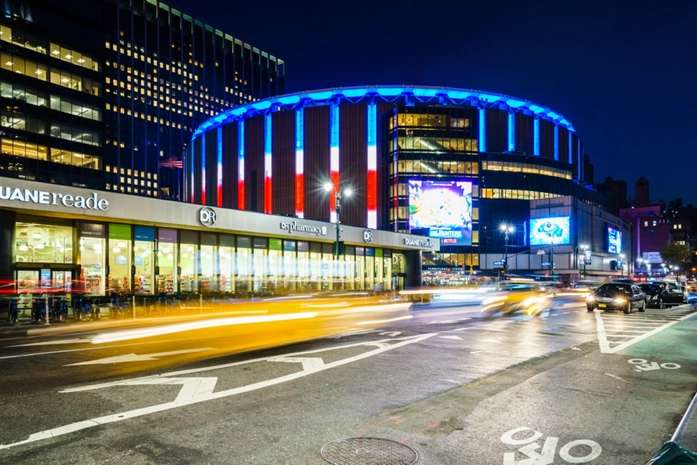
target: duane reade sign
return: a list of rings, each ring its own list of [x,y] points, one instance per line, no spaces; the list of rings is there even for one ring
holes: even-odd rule
[[[422,247],[426,247],[430,248],[433,247],[433,243],[431,239],[417,239],[405,238],[404,241],[404,245],[411,246]]]
[[[97,193],[93,192],[91,196],[87,197],[77,195],[73,195],[44,191],[25,189],[6,187],[0,186],[0,200],[19,201],[17,202],[62,206],[81,209],[107,211],[109,204],[107,199],[99,199]]]

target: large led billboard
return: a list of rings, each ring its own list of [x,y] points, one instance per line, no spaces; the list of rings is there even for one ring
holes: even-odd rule
[[[409,225],[411,229],[429,229],[429,237],[440,239],[442,245],[472,245],[472,181],[453,181],[409,180]]]
[[[608,225],[607,243],[608,245],[607,252],[613,254],[622,254],[622,232]]]
[[[570,216],[563,216],[565,217],[535,218],[530,220],[530,246],[541,245],[565,245],[570,244]]]

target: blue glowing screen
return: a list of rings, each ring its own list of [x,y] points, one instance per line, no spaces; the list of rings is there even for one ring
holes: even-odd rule
[[[570,217],[566,216],[564,217],[536,218],[530,219],[530,245],[561,245],[570,244]]]

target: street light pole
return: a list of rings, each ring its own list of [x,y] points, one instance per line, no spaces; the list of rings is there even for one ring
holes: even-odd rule
[[[550,266],[549,264],[550,272],[550,277],[554,277],[554,243],[552,240],[550,243]]]
[[[336,223],[336,240],[334,246],[335,258],[338,262],[340,253],[340,226],[341,222],[340,219],[341,205],[340,203],[342,198],[340,189],[336,190],[335,199]]]
[[[585,278],[586,272],[586,264],[587,266],[586,259],[586,252],[588,248],[588,245],[582,243],[581,248],[583,252],[583,275]]]
[[[334,246],[334,255],[336,260],[338,261],[340,256],[340,247],[341,239],[340,241],[341,222],[340,218],[342,194],[349,198],[353,192],[347,183],[341,183],[337,186],[332,179],[324,185],[324,189],[329,192],[335,191],[335,201],[336,223],[336,238]]]
[[[505,236],[504,257],[504,274],[508,274],[508,253],[509,237],[509,233],[513,233],[516,229],[511,225],[504,223],[500,225],[500,230],[504,232]]]

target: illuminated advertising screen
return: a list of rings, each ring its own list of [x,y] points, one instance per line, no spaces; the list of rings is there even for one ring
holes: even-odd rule
[[[612,227],[608,227],[608,245],[607,252],[613,254],[622,254],[622,232]]]
[[[440,239],[442,245],[472,245],[472,181],[451,181],[409,180],[409,224],[411,229],[429,229],[429,237]]]
[[[534,218],[530,220],[530,246],[541,245],[563,245],[570,244],[570,217],[567,216],[563,217],[539,218]]]

